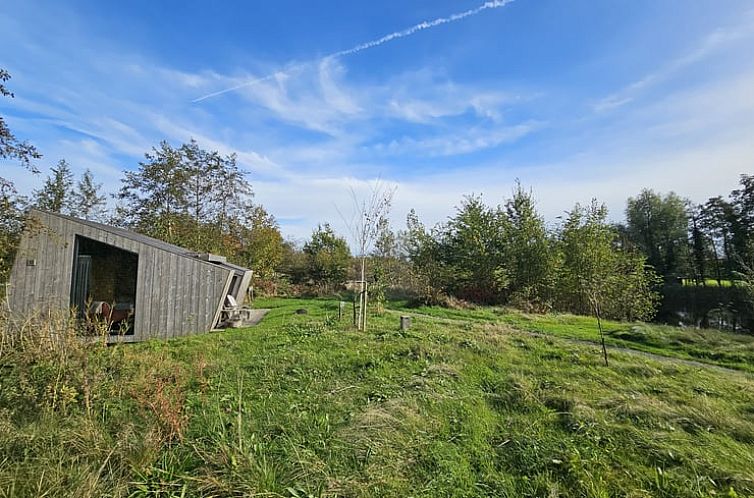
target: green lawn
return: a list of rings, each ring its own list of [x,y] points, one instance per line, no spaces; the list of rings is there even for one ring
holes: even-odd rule
[[[703,286],[712,287],[730,287],[736,285],[734,282],[741,282],[739,281],[734,281],[727,279],[721,279],[721,280],[706,278],[708,279],[704,279]],[[682,279],[682,285],[687,286],[702,286],[693,279],[686,279]]]
[[[53,409],[33,384],[62,378],[53,364],[34,364],[32,375],[22,375],[9,364],[0,378],[0,496],[351,496],[511,496],[637,496],[754,496],[754,380],[747,372],[728,372],[612,351],[610,367],[603,367],[597,345],[571,343],[563,337],[595,340],[590,319],[559,315],[537,317],[493,309],[455,311],[426,308],[414,310],[414,325],[407,332],[398,331],[398,317],[405,309],[370,318],[370,331],[361,333],[336,320],[336,302],[324,300],[268,300],[256,304],[273,309],[260,326],[177,340],[122,346],[96,351],[81,364],[100,381],[96,385],[75,384],[80,367],[61,376],[76,393]],[[723,356],[732,344],[752,345],[749,339],[661,327],[609,323],[611,340],[644,348],[649,343],[618,335],[643,329],[656,347],[678,356],[690,355],[692,346]],[[743,368],[736,360],[723,363]]]
[[[738,334],[711,329],[701,330],[652,324],[603,321],[607,344],[672,357],[685,359],[747,371],[754,372],[754,334]],[[527,314],[505,308],[485,307],[458,310],[435,307],[408,308],[400,303],[393,303],[392,309],[409,315],[433,317],[487,325],[488,327],[523,331],[597,343],[599,339],[596,318],[556,313],[543,315]]]

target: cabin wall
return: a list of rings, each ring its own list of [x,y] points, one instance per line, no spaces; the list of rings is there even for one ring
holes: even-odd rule
[[[216,265],[166,251],[138,241],[78,222],[33,210],[28,229],[22,238],[11,275],[10,304],[14,313],[28,314],[35,310],[45,313],[52,310],[68,309],[70,305],[75,239],[79,235],[138,254],[138,269],[136,293],[134,335],[112,338],[129,342],[153,338],[167,338],[209,331],[215,324],[217,311],[222,305],[232,272]],[[29,259],[36,261],[36,266],[27,266]]]
[[[28,226],[22,237],[11,274],[10,303],[11,311],[27,314],[35,310],[46,312],[53,309],[67,308],[70,302],[71,280],[73,262],[74,238],[73,233],[65,220],[47,215],[39,212],[29,220]],[[28,261],[34,261],[36,265],[30,266]]]
[[[139,257],[139,277],[137,281],[137,334],[147,337],[168,338],[209,331],[214,325],[214,320],[217,307],[224,301],[224,290],[232,272],[226,269],[147,246],[144,250],[145,257]]]

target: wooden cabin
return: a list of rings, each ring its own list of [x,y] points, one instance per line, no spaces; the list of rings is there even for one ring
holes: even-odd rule
[[[9,303],[12,313],[20,315],[64,309],[75,309],[81,316],[102,315],[112,322],[111,340],[133,342],[153,338],[169,338],[207,332],[221,325],[226,304],[243,305],[252,275],[250,270],[228,263],[223,257],[195,252],[124,229],[59,214],[32,209],[16,257],[10,280]]]

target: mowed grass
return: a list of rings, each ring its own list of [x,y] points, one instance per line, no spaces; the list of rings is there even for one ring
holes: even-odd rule
[[[604,319],[602,323],[606,338],[606,344],[676,358],[691,360],[754,373],[754,334],[742,334],[710,329],[684,328],[654,324],[619,322]],[[582,341],[600,342],[596,319],[592,317],[553,313],[547,314],[527,314],[503,307],[473,307],[469,309],[452,309],[424,306],[410,309],[403,302],[392,303],[391,309],[410,315],[427,316],[443,319],[482,324],[537,334],[544,334]]]
[[[740,285],[740,281],[737,281],[725,279],[718,280],[709,278],[705,279],[703,283],[698,283],[693,279],[684,278],[682,281],[682,286],[696,286],[719,287],[728,287],[735,286],[738,282]]]
[[[551,332],[537,317],[500,315],[494,310],[465,311],[451,320],[430,315],[451,312],[421,309],[409,331],[398,331],[398,313],[370,317],[369,332],[358,332],[338,320],[335,300],[270,300],[256,305],[273,309],[259,326],[178,340],[112,347],[104,354],[121,359],[104,365],[120,371],[89,411],[81,403],[69,405],[64,414],[50,410],[23,412],[13,406],[0,406],[0,496],[401,496],[567,496],[754,496],[754,382],[749,374],[657,361],[628,353],[612,352],[610,368],[603,366],[597,345],[575,344],[556,336],[532,336],[527,331]],[[148,387],[155,377],[163,383],[160,390]],[[477,311],[484,319],[469,318]],[[563,317],[542,317],[557,322]]]

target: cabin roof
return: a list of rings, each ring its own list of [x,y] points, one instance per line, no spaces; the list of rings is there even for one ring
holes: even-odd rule
[[[158,249],[164,251],[191,259],[203,261],[209,264],[226,268],[239,273],[244,273],[251,270],[225,261],[215,261],[201,258],[202,254],[197,252],[144,235],[130,230],[88,220],[86,220],[58,213],[32,208],[30,212],[38,212],[57,217],[85,225],[95,229],[103,231],[129,239]]]

